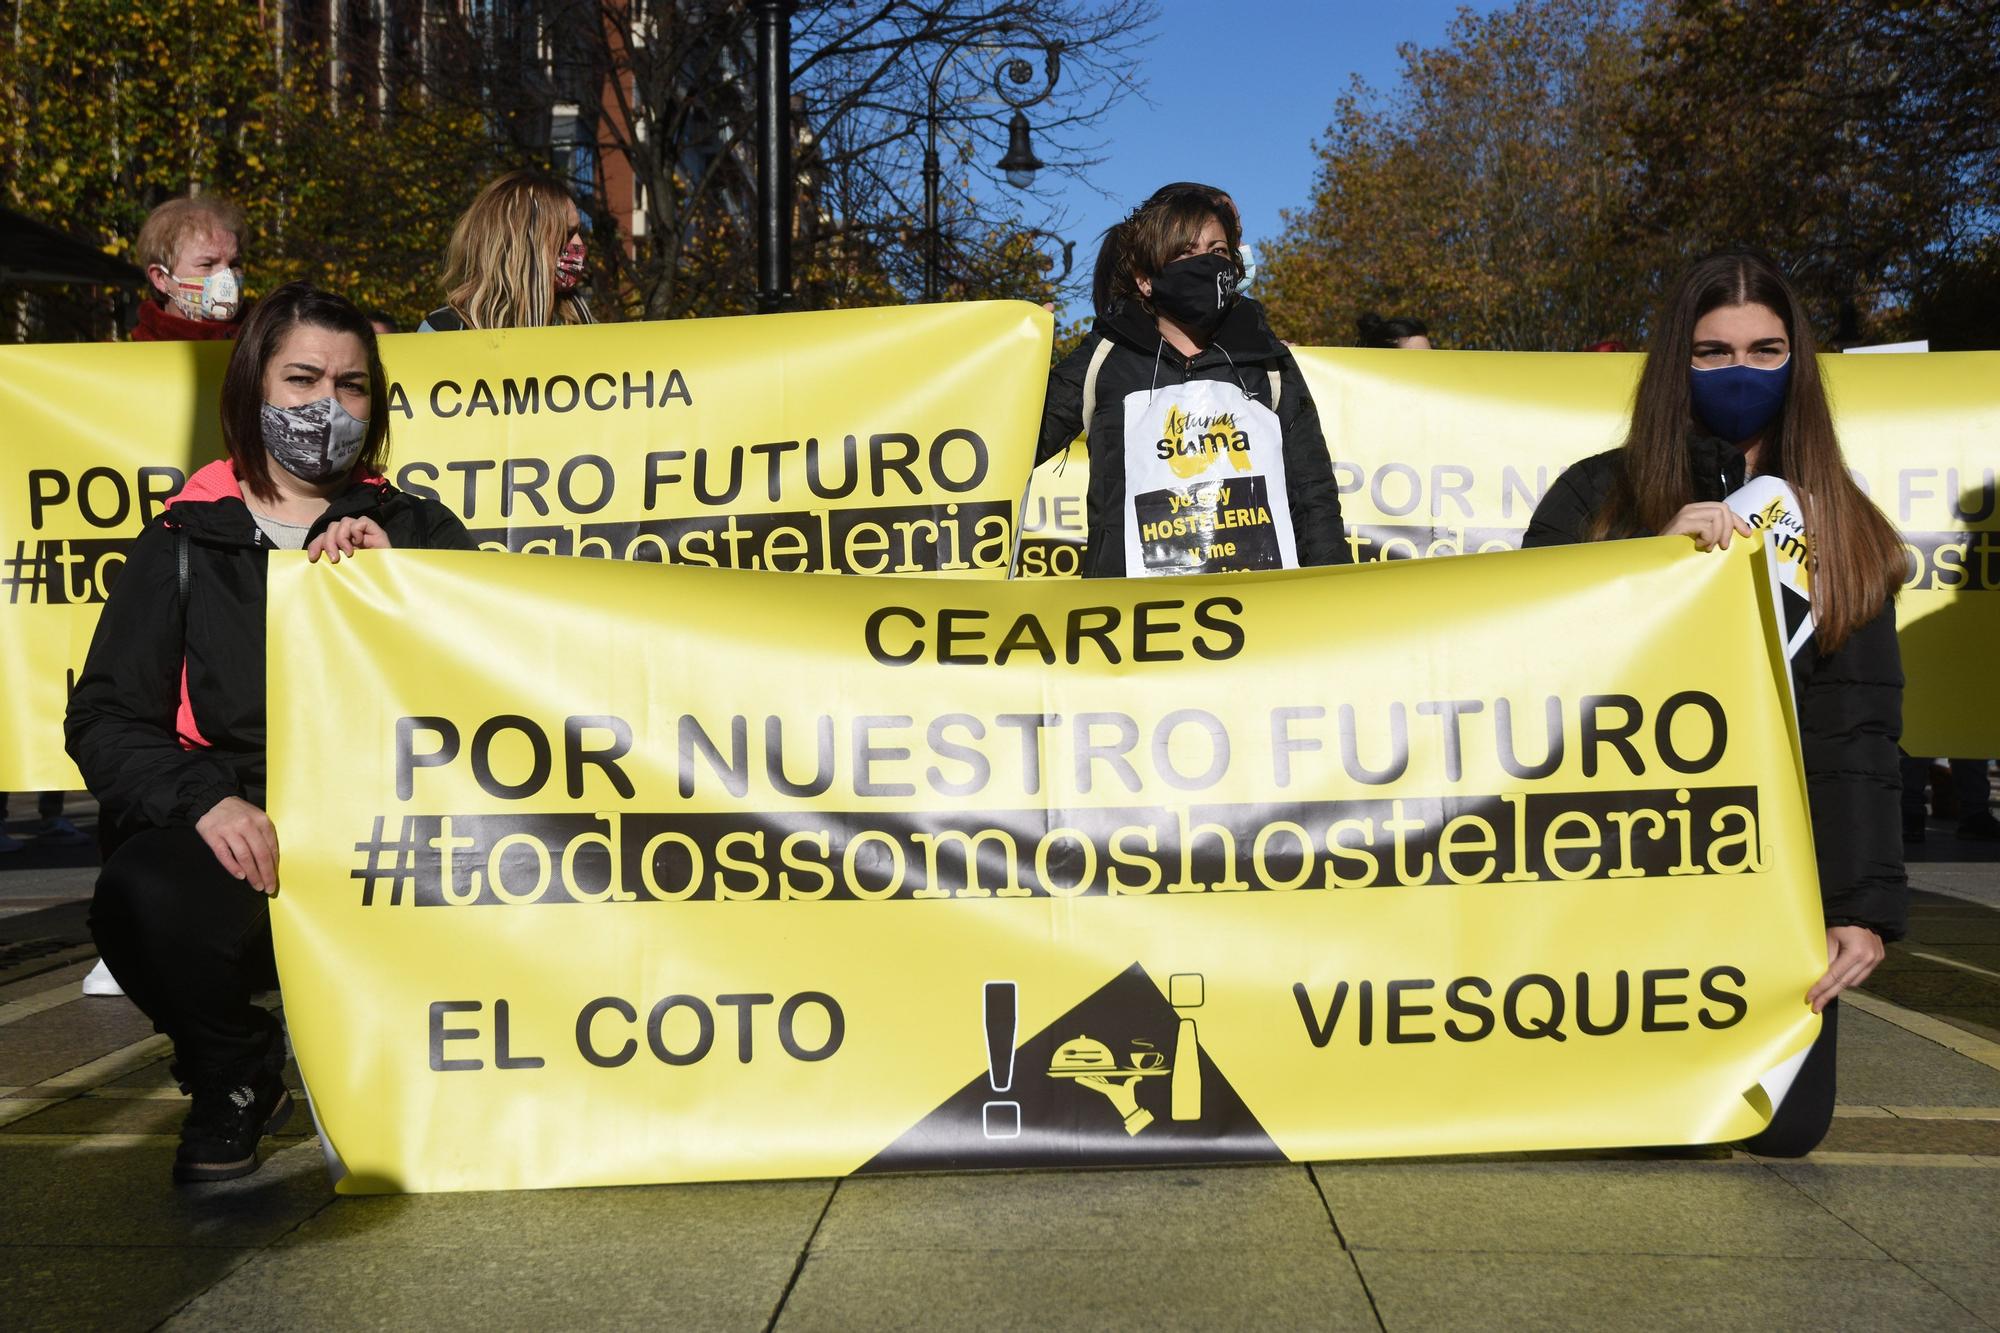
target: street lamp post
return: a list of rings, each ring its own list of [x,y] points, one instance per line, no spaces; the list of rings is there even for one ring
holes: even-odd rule
[[[790,22],[795,0],[755,0],[752,6],[757,24],[757,66],[758,312],[765,313],[784,310],[791,305],[791,245],[794,220],[792,153],[793,129],[790,120]]]
[[[994,75],[995,92],[1014,110],[1009,126],[1009,150],[997,165],[1013,186],[1024,189],[1031,185],[1036,171],[1044,165],[1034,153],[1025,108],[1040,103],[1052,93],[1058,77],[1062,42],[1045,39],[1039,31],[1026,24],[1006,22],[975,30],[944,47],[928,83],[926,155],[923,168],[925,193],[924,210],[925,234],[924,295],[926,302],[938,299],[940,256],[938,212],[941,173],[937,149],[937,130],[940,117],[939,90],[945,68],[956,54],[966,48],[999,38],[1004,49],[1039,49],[1044,56],[1042,77],[1038,85],[1033,60],[1017,54],[1001,61]]]

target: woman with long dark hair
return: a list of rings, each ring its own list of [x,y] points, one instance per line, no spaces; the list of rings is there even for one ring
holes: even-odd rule
[[[300,550],[332,564],[363,549],[473,546],[465,527],[441,504],[397,491],[384,477],[389,423],[388,386],[369,319],[339,296],[292,282],[263,298],[244,321],[224,376],[220,407],[226,457],[200,469],[137,540],[103,611],[66,716],[67,747],[99,805],[105,859],[91,908],[92,935],[118,984],[174,1045],[174,1075],[193,1098],[173,1168],[177,1182],[219,1181],[256,1170],[258,1140],[290,1115],[282,1028],[253,997],[276,984],[267,900],[279,887],[279,844],[266,804],[265,624],[266,566],[270,550]]]
[[[1804,998],[1824,1018],[1820,1034],[1769,1127],[1745,1145],[1768,1156],[1803,1156],[1823,1138],[1833,1113],[1838,994],[1866,979],[1904,929],[1909,895],[1901,852],[1899,750],[1902,683],[1893,600],[1905,573],[1905,555],[1894,528],[1852,480],[1842,457],[1819,367],[1813,334],[1794,290],[1768,257],[1741,251],[1708,256],[1683,274],[1655,325],[1624,445],[1568,468],[1536,508],[1524,545],[1681,534],[1708,551],[1755,531],[1729,508],[1726,498],[1753,476],[1780,477],[1798,497],[1810,547],[1813,638],[1792,662],[1830,965]]]

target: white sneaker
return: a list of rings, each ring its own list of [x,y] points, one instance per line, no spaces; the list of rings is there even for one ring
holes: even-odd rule
[[[83,979],[81,987],[83,994],[87,996],[124,996],[124,992],[103,961],[99,959],[91,972]]]

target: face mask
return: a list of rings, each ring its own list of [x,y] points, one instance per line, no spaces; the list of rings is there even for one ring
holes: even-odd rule
[[[556,265],[555,282],[557,293],[567,294],[573,291],[582,283],[585,273],[586,250],[581,235],[573,234],[571,239],[559,256]]]
[[[1782,365],[1767,370],[1746,365],[1731,365],[1709,369],[1691,368],[1690,389],[1692,411],[1699,423],[1730,443],[1742,443],[1758,435],[1782,412],[1791,369],[1789,356]]]
[[[1215,329],[1237,300],[1241,273],[1232,257],[1216,254],[1203,254],[1169,263],[1155,279],[1149,299],[1155,310],[1182,326],[1204,334]]]
[[[265,402],[260,411],[263,441],[270,456],[295,477],[312,484],[321,484],[347,476],[367,439],[368,424],[347,412],[332,395],[295,408],[282,408]]]
[[[187,318],[202,320],[225,321],[236,318],[240,305],[240,278],[233,268],[223,269],[198,279],[183,279],[162,268],[172,283],[171,300]]]

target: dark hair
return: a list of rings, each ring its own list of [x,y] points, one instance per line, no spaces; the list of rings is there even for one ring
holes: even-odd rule
[[[1358,339],[1356,346],[1378,348],[1396,348],[1402,339],[1419,336],[1429,337],[1429,330],[1423,321],[1412,317],[1384,318],[1372,312],[1362,314],[1357,320]]]
[[[261,422],[265,370],[287,334],[296,326],[307,325],[353,335],[361,340],[368,363],[370,407],[367,436],[351,475],[379,475],[387,461],[389,418],[388,388],[374,331],[367,317],[347,299],[297,281],[281,286],[257,302],[239,330],[219,394],[222,437],[240,485],[250,494],[274,496]]]
[[[362,312],[371,325],[378,324],[387,325],[390,331],[395,331],[398,327],[397,321],[393,315],[386,311],[378,308],[370,308]]]
[[[1156,276],[1159,268],[1176,258],[1211,216],[1222,224],[1232,252],[1241,250],[1241,220],[1232,196],[1219,188],[1195,182],[1175,182],[1159,188],[1124,220],[1105,231],[1093,273],[1092,294],[1094,311],[1101,317],[1123,300],[1137,298],[1136,273]]]
[[[1693,497],[1687,444],[1696,427],[1691,402],[1691,358],[1696,324],[1710,311],[1727,306],[1764,305],[1782,320],[1790,346],[1791,370],[1784,405],[1776,427],[1766,433],[1758,459],[1758,472],[1788,480],[1799,496],[1812,550],[1812,595],[1820,650],[1831,653],[1872,617],[1901,584],[1907,558],[1895,530],[1853,482],[1843,460],[1819,368],[1815,339],[1798,297],[1775,262],[1761,253],[1740,249],[1703,257],[1682,273],[1653,328],[1616,481],[1590,527],[1591,538],[1661,531]]]

